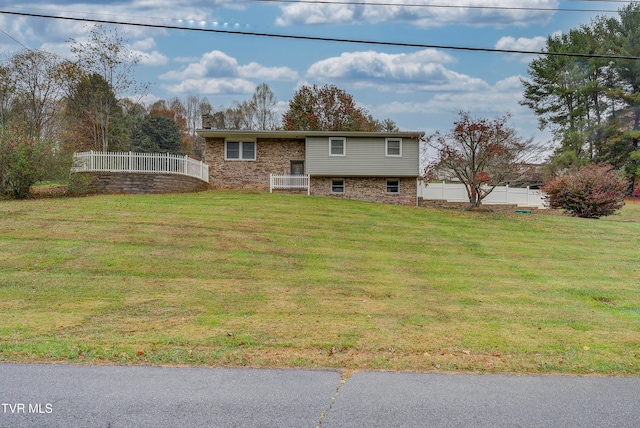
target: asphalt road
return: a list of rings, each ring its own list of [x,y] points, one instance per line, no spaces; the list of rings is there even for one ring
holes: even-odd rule
[[[328,427],[640,427],[640,378],[553,377],[527,376],[415,374],[376,372],[360,372],[345,380],[335,371],[228,369],[0,364],[0,427]]]

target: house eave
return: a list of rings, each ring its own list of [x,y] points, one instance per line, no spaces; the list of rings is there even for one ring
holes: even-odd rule
[[[282,130],[276,131],[258,131],[236,130],[204,129],[199,129],[195,132],[201,136],[207,138],[227,138],[250,139],[268,138],[277,139],[304,139],[308,137],[329,137],[334,136],[347,137],[370,138],[374,137],[381,138],[399,138],[418,139],[424,137],[424,132],[412,131],[386,132],[344,131],[286,131]]]
[[[399,174],[391,172],[381,173],[356,173],[348,172],[344,173],[336,172],[329,172],[325,173],[319,172],[314,172],[308,176],[315,177],[342,177],[365,178],[391,178],[389,177],[398,178],[419,178],[419,173],[413,174],[401,173]]]

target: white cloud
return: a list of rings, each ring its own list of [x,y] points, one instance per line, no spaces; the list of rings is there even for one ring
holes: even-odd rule
[[[356,9],[360,10],[361,6],[338,4],[322,4],[298,3],[281,6],[282,16],[276,19],[276,25],[285,26],[300,24],[308,25],[323,24],[330,24],[334,25],[351,23],[359,18],[355,13]]]
[[[180,94],[200,94],[204,95],[211,94],[246,94],[251,93],[255,90],[256,84],[244,79],[228,78],[224,79],[187,79],[176,84],[172,85],[162,85],[165,89],[173,93]]]
[[[173,61],[183,63],[190,63],[199,61],[199,57],[195,56],[191,56],[189,57],[177,57],[173,59]]]
[[[418,4],[413,0],[388,0],[384,6],[378,5],[317,4],[299,3],[280,6],[282,15],[276,19],[276,24],[282,26],[324,24],[345,24],[357,22],[379,23],[404,22],[421,27],[436,27],[454,24],[460,24],[478,26],[488,25],[501,26],[522,26],[547,23],[559,4],[558,0],[530,0],[524,4],[517,6],[528,9],[514,9],[513,0],[450,0],[436,4]]]
[[[236,59],[218,50],[206,53],[196,62],[192,63],[180,70],[170,71],[159,76],[159,80],[174,81],[178,83],[164,85],[165,88],[175,93],[191,93],[214,94],[237,93],[249,93],[255,90],[256,84],[252,79],[263,81],[268,80],[283,80],[292,81],[298,78],[297,72],[287,67],[269,67],[253,62],[246,65],[239,65]]]
[[[156,46],[156,41],[150,37],[136,41],[131,44],[131,53],[138,57],[140,65],[153,66],[161,66],[167,64],[169,61],[168,57],[154,49]]]
[[[423,102],[400,102],[396,101],[379,105],[375,110],[389,116],[395,116],[407,113],[438,114],[455,112],[461,109],[468,110],[481,116],[491,116],[502,115],[508,112],[514,113],[526,110],[526,108],[517,104],[522,97],[522,89],[519,76],[512,76],[497,82],[493,85],[487,85],[483,88],[461,92],[447,92],[437,93]]]
[[[267,67],[254,62],[252,62],[246,65],[238,67],[238,71],[241,76],[248,78],[268,80],[279,80],[292,81],[298,79],[298,73],[290,68],[286,67]]]
[[[371,86],[381,90],[403,92],[455,90],[453,91],[479,89],[487,86],[484,81],[448,69],[442,64],[454,62],[454,58],[449,55],[433,49],[428,49],[416,53],[408,54],[390,54],[371,51],[361,52],[346,52],[337,57],[328,58],[317,62],[308,69],[307,76],[312,79],[331,82],[338,80],[350,80],[355,87]]]
[[[538,131],[538,124],[536,119],[529,109],[519,104],[522,97],[522,86],[520,82],[521,76],[510,76],[484,88],[460,92],[445,92],[435,93],[430,98],[426,95],[424,101],[409,100],[403,101],[394,101],[377,105],[368,109],[375,117],[408,118],[416,118],[415,121],[425,123],[422,127],[429,134],[436,130],[447,131],[451,128],[456,117],[456,113],[461,110],[468,111],[475,116],[489,118],[494,118],[507,114],[511,114],[510,122],[517,130],[520,135],[526,138],[533,136],[540,142],[547,142],[550,138],[549,133]]]
[[[131,48],[137,50],[146,51],[154,49],[157,45],[154,39],[150,37],[147,37],[147,38],[139,40],[136,41],[131,44]]]
[[[209,77],[227,78],[238,76],[238,64],[235,58],[233,58],[220,51],[215,50],[204,54],[198,62],[192,63],[180,70],[176,70],[165,73],[158,77],[162,80],[175,80],[198,79]]]
[[[511,50],[528,51],[540,51],[545,45],[547,38],[540,36],[532,38],[527,38],[521,37],[517,39],[510,36],[500,38],[496,43],[494,47],[497,49]]]
[[[20,4],[20,11],[39,11],[46,15],[75,17],[80,18],[88,17],[92,18],[127,22],[131,21],[146,24],[162,24],[200,27],[202,22],[209,26],[218,19],[215,15],[226,9],[245,9],[246,3],[229,0],[139,0],[109,2],[105,1],[67,0],[28,0]],[[62,43],[71,38],[84,42],[88,33],[87,29],[95,26],[95,24],[85,22],[53,19],[46,20],[38,19],[34,24],[34,19],[20,16],[0,16],[0,27],[33,49],[41,48],[40,44],[55,44]],[[130,41],[134,50],[150,51],[155,48],[152,36],[169,35],[168,31],[158,28],[154,29],[136,26],[118,27],[118,34]]]
[[[153,66],[161,66],[167,64],[169,60],[165,55],[155,50],[151,52],[144,52],[140,51],[132,50],[132,53],[138,57],[140,65]]]
[[[522,97],[522,88],[518,76],[513,76],[499,81],[493,86],[488,85],[480,90],[459,92],[449,92],[436,94],[427,102],[422,105],[423,111],[426,113],[432,112],[453,111],[461,109],[481,113],[486,112],[503,114],[510,111],[525,109],[517,103]]]
[[[545,37],[539,36],[532,38],[521,37],[517,39],[511,36],[506,36],[499,39],[494,46],[494,49],[532,52],[541,51],[545,47],[547,38]],[[537,57],[537,55],[518,54],[512,54],[523,63],[529,63],[533,59]]]

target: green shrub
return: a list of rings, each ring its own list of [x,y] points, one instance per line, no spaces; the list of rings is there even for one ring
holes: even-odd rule
[[[46,176],[49,168],[50,155],[44,143],[32,138],[22,129],[18,127],[0,128],[0,193],[15,198],[24,198],[29,194],[32,186]]]
[[[554,178],[543,185],[542,190],[548,194],[550,207],[562,209],[575,216],[586,218],[598,218],[610,215],[623,206],[629,183],[621,174],[613,170],[612,166],[605,164],[592,164],[584,167],[571,170],[560,176]]]
[[[71,173],[68,184],[65,191],[66,195],[71,196],[78,196],[85,195],[91,193],[95,191],[95,187],[94,180],[92,175],[87,173]]]

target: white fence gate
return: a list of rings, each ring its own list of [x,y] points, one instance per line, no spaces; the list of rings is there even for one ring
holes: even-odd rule
[[[508,186],[497,186],[483,201],[484,204],[491,204],[498,205],[503,204],[530,207],[546,208],[545,200],[546,194],[540,190],[527,188],[512,188]],[[423,182],[419,182],[418,187],[418,196],[426,200],[445,200],[449,202],[468,202],[468,196],[464,185],[460,183],[430,182],[428,185]]]

